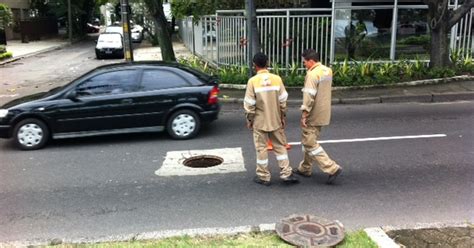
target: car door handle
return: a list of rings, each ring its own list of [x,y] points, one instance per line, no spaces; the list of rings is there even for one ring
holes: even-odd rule
[[[133,99],[123,99],[121,102],[125,104],[128,104],[133,103]]]

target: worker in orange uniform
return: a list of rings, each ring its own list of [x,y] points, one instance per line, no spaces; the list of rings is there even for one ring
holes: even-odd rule
[[[288,95],[284,86],[281,78],[277,75],[271,73],[267,70],[268,58],[264,53],[257,53],[253,58],[253,64],[257,74],[248,80],[244,102],[244,106],[248,128],[253,131],[253,137],[256,150],[256,172],[257,176],[254,179],[255,182],[266,186],[270,185],[271,174],[268,168],[268,161],[267,142],[269,138],[272,141],[278,164],[281,170],[280,177],[284,183],[291,184],[300,182],[292,174],[292,169],[290,166],[287,151],[285,147],[286,141],[286,137],[284,132]]]
[[[302,114],[301,118],[302,136],[302,141],[304,156],[303,161],[299,164],[298,168],[294,169],[294,173],[300,175],[308,177],[312,175],[312,162],[315,161],[318,163],[320,169],[328,175],[327,184],[331,184],[341,174],[342,168],[336,162],[332,160],[318,142],[320,135],[323,126],[329,125],[331,114],[331,104],[332,70],[319,62],[319,53],[312,49],[304,50],[302,55],[304,64],[307,70],[303,90],[303,103],[301,107]]]

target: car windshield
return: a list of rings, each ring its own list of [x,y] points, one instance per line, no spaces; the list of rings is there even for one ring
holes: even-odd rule
[[[110,26],[106,28],[105,33],[117,33],[122,34],[123,32],[123,28],[120,26]]]
[[[98,39],[98,43],[121,43],[122,39],[121,35],[116,33],[108,33],[104,34],[101,34]]]

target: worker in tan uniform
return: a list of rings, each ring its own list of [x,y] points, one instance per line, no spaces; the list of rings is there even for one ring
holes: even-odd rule
[[[304,156],[303,161],[299,164],[298,168],[294,169],[294,173],[300,175],[307,177],[311,176],[312,172],[312,162],[316,161],[322,171],[328,175],[327,184],[333,183],[337,176],[341,175],[342,169],[336,162],[332,160],[318,142],[320,135],[323,126],[329,125],[331,114],[331,102],[332,70],[319,62],[319,53],[312,49],[309,49],[302,52],[303,62],[307,70],[303,90],[303,103],[300,109],[302,112],[301,120],[302,134],[302,143]]]
[[[248,80],[244,102],[244,106],[248,128],[253,131],[253,137],[256,150],[256,172],[257,176],[254,179],[255,182],[266,186],[270,185],[271,174],[268,168],[268,161],[267,142],[269,138],[272,141],[278,164],[281,170],[280,177],[287,184],[297,183],[299,180],[292,175],[292,169],[290,166],[287,151],[285,147],[286,141],[286,137],[284,132],[286,113],[286,106],[288,95],[284,86],[281,78],[277,75],[270,73],[267,69],[268,57],[262,53],[257,53],[253,58],[253,64],[257,74]]]

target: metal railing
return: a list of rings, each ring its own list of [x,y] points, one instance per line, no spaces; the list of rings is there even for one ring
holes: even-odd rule
[[[472,27],[474,16],[474,8],[472,8],[471,11],[454,26],[451,31],[451,35],[450,46],[452,51],[456,51],[461,52],[464,56],[469,54],[474,55],[473,25]]]
[[[331,53],[335,53],[331,47],[334,42],[331,38],[332,9],[258,9],[257,14],[257,24],[260,34],[261,50],[269,56],[271,66],[277,66],[282,70],[293,69],[297,66],[302,71],[301,54],[305,49],[312,48],[320,52],[322,61],[325,65],[331,63]],[[178,22],[180,35],[186,47],[196,55],[209,62],[218,66],[247,66],[247,43],[245,10],[220,10],[214,15],[204,16],[194,25],[191,16]],[[450,48],[454,51],[461,51],[465,54],[474,54],[473,26],[474,8],[457,24],[452,28]],[[350,9],[363,8],[359,7],[344,7]],[[427,8],[427,6],[414,6],[418,8]],[[399,6],[393,8],[404,8],[407,6]],[[391,60],[394,60],[394,55],[391,55]],[[449,6],[454,9],[457,6]]]
[[[301,54],[305,49],[313,48],[321,53],[321,61],[329,64],[331,9],[259,9],[257,13],[257,24],[260,34],[261,50],[268,55],[272,66],[277,66],[284,70],[296,66],[302,69]],[[192,31],[189,25],[192,21],[191,17],[179,21],[180,34],[186,47],[205,60],[218,65],[247,65],[247,48],[246,21],[243,10],[232,10],[230,11],[217,11],[216,15],[202,17]]]

